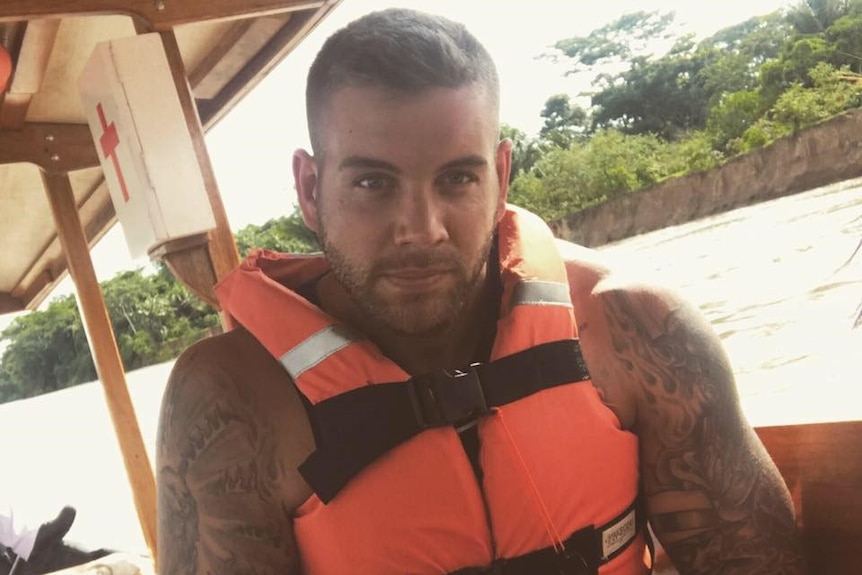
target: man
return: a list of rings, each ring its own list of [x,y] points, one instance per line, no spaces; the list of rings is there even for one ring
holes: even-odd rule
[[[41,556],[52,545],[62,540],[73,524],[76,514],[75,508],[68,506],[63,507],[55,518],[34,528],[15,520],[14,510],[8,505],[6,512],[0,512],[0,546],[9,549],[24,561],[28,561],[33,557]]]
[[[157,447],[160,573],[402,574],[483,573],[647,573],[650,564],[645,517],[681,573],[803,573],[786,486],[740,411],[730,366],[713,331],[694,308],[669,291],[612,275],[588,250],[555,240],[539,218],[505,204],[513,143],[498,140],[498,79],[487,51],[462,26],[442,18],[404,10],[389,10],[364,17],[329,38],[310,69],[306,99],[313,152],[296,151],[292,167],[305,223],[319,235],[326,256],[294,257],[259,251],[217,287],[221,303],[242,327],[194,346],[177,361],[165,396]]]

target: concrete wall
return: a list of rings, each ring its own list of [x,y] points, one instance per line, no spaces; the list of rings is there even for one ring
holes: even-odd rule
[[[557,236],[585,246],[595,246],[669,226],[683,223],[727,210],[845,180],[862,176],[862,110],[856,110],[777,141],[768,147],[756,150],[711,170],[668,180],[650,188],[623,195],[551,223],[552,228]]]

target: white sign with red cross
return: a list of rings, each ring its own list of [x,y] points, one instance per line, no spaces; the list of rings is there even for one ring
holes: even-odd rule
[[[168,240],[195,234],[214,228],[215,224],[202,173],[159,34],[147,34],[104,42],[96,46],[79,79],[79,92],[100,158],[106,182],[132,257],[139,257]]]

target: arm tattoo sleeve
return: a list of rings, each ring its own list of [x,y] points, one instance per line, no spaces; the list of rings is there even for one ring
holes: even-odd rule
[[[731,368],[716,336],[698,313],[674,299],[653,294],[619,291],[607,295],[606,310],[614,352],[628,382],[639,392],[637,430],[640,440],[642,478],[652,527],[681,574],[804,574],[792,505],[781,476],[741,413]]]
[[[275,433],[262,425],[254,415],[241,391],[226,394],[221,389],[213,398],[213,390],[189,389],[188,380],[197,376],[188,375],[185,382],[180,376],[169,385],[160,421],[157,469],[159,540],[159,572],[165,575],[210,574],[298,574],[297,559],[288,514],[280,504],[278,488],[282,475],[275,453]]]

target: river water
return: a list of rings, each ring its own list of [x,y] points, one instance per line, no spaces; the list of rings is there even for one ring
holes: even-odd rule
[[[847,263],[862,238],[862,179],[758,204],[621,241],[600,249],[620,268],[673,287],[699,306],[719,334],[733,365],[744,411],[753,425],[862,419],[862,327],[851,329],[862,300],[862,252]]]
[[[850,329],[862,296],[862,254],[845,266],[862,235],[862,179],[783,198],[625,240],[599,249],[616,267],[672,287],[700,307],[722,339],[736,373],[743,409],[753,425],[862,419],[862,328]],[[0,459],[0,509],[6,501],[34,525],[54,515],[63,504],[77,506],[79,516],[67,539],[89,548],[106,547],[146,554],[121,458],[99,384],[91,383],[28,400],[0,405],[0,435],[3,447]],[[128,373],[129,387],[151,460],[161,397],[172,362]]]

